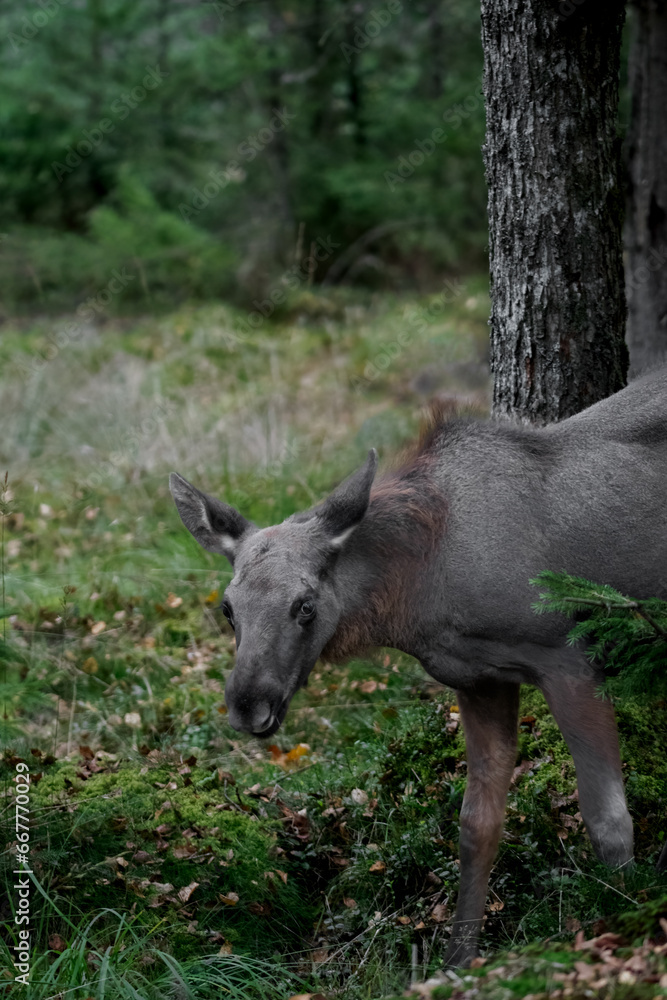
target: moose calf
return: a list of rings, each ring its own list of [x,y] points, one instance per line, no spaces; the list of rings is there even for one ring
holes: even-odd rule
[[[339,661],[375,646],[393,647],[416,657],[435,680],[456,689],[466,738],[468,768],[460,831],[461,881],[447,959],[452,966],[466,963],[475,955],[490,872],[502,830],[506,796],[516,759],[519,688],[523,682],[540,687],[569,747],[576,766],[581,813],[598,856],[614,868],[629,863],[633,854],[633,830],[625,800],[613,707],[594,695],[602,677],[581,648],[567,645],[568,621],[559,615],[537,616],[530,610],[535,594],[528,581],[544,569],[561,570],[606,584],[637,597],[667,596],[667,367],[662,367],[570,419],[542,428],[460,418],[437,422],[403,466],[376,481],[376,451],[320,505],[268,528],[257,527],[228,505],[201,492],[178,475],[171,475],[170,487],[183,523],[205,549],[226,556],[235,568],[222,607],[236,634],[236,663],[225,688],[231,726],[258,736],[271,736],[282,723],[292,696],[304,684],[319,657]]]

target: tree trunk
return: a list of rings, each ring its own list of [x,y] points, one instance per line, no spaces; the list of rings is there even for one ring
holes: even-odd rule
[[[538,425],[566,418],[624,386],[627,368],[619,177],[619,143],[616,135],[623,0],[564,0],[481,0],[487,123],[485,158],[488,188],[492,301],[491,324],[491,358],[495,381],[493,409],[495,415],[517,415]]]
[[[638,0],[631,6],[633,30],[629,66],[632,108],[628,147],[629,185],[625,232],[626,258],[626,293],[628,304],[627,338],[632,371],[636,372],[667,357],[667,6],[663,0]]]

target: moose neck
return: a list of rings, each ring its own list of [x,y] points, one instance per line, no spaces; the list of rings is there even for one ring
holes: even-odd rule
[[[428,586],[429,568],[445,530],[446,500],[421,463],[386,478],[374,486],[366,515],[338,559],[335,571],[337,588],[342,602],[342,612],[336,632],[322,652],[322,658],[336,661],[361,654],[371,646],[390,646],[409,651],[414,628],[419,618],[420,592]]]

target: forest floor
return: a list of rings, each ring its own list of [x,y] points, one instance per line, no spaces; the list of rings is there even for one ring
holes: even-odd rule
[[[171,469],[265,525],[317,502],[376,445],[386,465],[417,432],[426,402],[435,395],[478,408],[488,406],[486,359],[488,300],[482,279],[452,285],[444,296],[412,301],[344,294],[301,294],[278,319],[249,326],[246,316],[220,305],[189,307],[163,318],[118,319],[91,326],[74,319],[5,321],[0,352],[0,473],[5,471],[0,652],[2,783],[0,996],[109,1000],[228,997],[232,1000],[286,1000],[294,996],[373,1000],[403,994],[413,982],[415,996],[508,998],[529,996],[649,997],[667,994],[667,879],[653,869],[667,826],[667,715],[663,706],[617,704],[627,794],[636,829],[637,865],[621,878],[597,863],[582,825],[571,758],[539,692],[524,689],[517,763],[508,803],[506,831],[492,875],[482,942],[483,958],[470,971],[440,972],[458,886],[458,815],[465,783],[465,747],[454,693],[434,683],[412,659],[388,649],[340,667],[321,662],[293,702],[282,729],[268,742],[243,737],[227,724],[223,684],[233,664],[234,638],[218,607],[231,572],[225,560],[202,551],[181,525],[166,485]],[[30,772],[31,985],[14,984],[16,830],[14,822],[15,775]]]

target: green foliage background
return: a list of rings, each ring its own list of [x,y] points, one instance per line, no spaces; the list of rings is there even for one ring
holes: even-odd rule
[[[485,195],[480,151],[484,125],[478,7],[472,0],[390,0],[376,5],[324,0],[214,0],[207,2],[88,0],[84,3],[44,0],[43,4],[5,5],[0,17],[3,56],[0,72],[0,297],[8,309],[33,300],[56,307],[105,286],[114,268],[125,265],[136,275],[118,301],[142,301],[220,295],[257,296],[292,262],[307,257],[312,243],[330,236],[338,252],[318,264],[312,278],[413,286],[432,280],[443,266],[481,264],[485,242]]]

